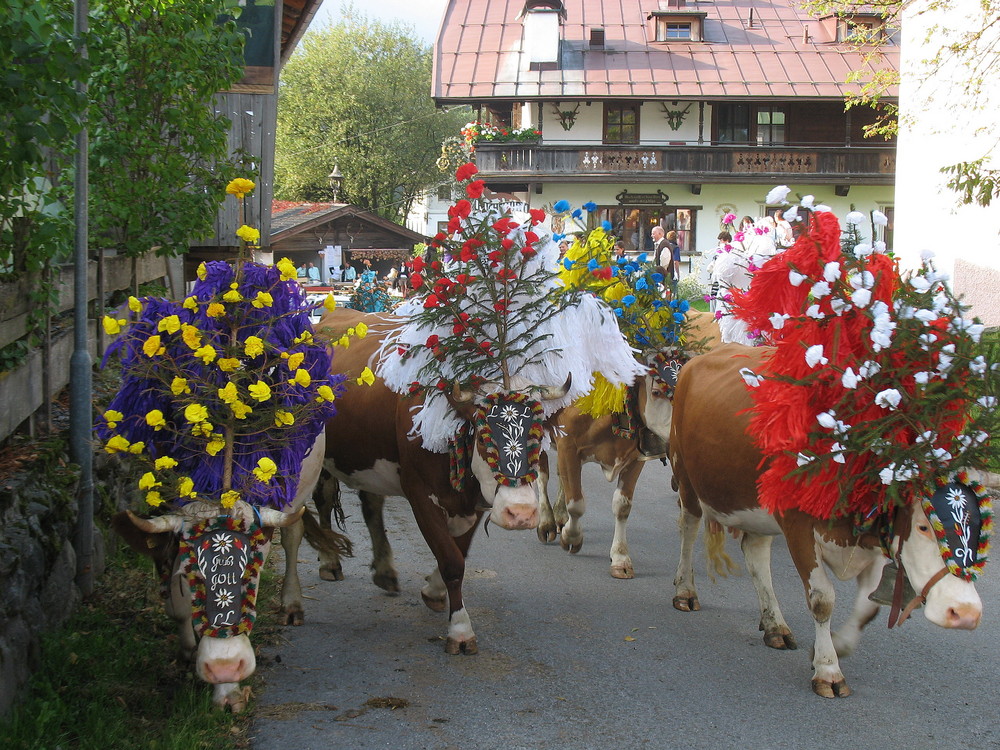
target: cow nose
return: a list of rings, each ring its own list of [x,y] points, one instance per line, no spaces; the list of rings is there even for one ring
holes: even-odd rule
[[[501,520],[498,522],[503,528],[511,530],[530,529],[536,527],[538,522],[537,505],[533,504],[512,504],[504,507],[501,516]]]
[[[948,627],[952,628],[972,630],[977,628],[980,621],[982,612],[981,607],[970,604],[956,605],[949,608],[946,615]]]
[[[208,661],[203,664],[204,681],[212,684],[229,683],[238,683],[248,677],[246,659],[240,659]]]

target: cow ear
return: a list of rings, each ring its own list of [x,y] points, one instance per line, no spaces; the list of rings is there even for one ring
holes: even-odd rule
[[[173,533],[169,531],[159,532],[151,532],[141,529],[133,522],[132,517],[126,510],[115,514],[112,519],[111,527],[136,552],[149,556],[158,561],[173,544]]]

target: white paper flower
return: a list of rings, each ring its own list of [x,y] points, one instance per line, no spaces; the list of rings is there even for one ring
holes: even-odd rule
[[[940,462],[945,462],[949,461],[953,458],[952,454],[943,448],[935,448],[932,452],[933,458]]]
[[[802,466],[810,463],[814,461],[815,457],[804,454],[800,452],[797,455],[797,466]]]
[[[812,286],[811,293],[814,298],[821,298],[830,294],[831,290],[830,284],[826,281],[819,281]]]
[[[910,285],[916,290],[921,292],[926,291],[931,288],[931,283],[925,276],[919,275],[914,275],[909,280]]]
[[[932,376],[932,373],[926,371],[922,371],[914,374],[914,380],[917,384],[922,385],[926,385],[929,381]]]
[[[857,289],[864,288],[870,289],[874,286],[875,278],[873,274],[869,271],[851,273],[847,279],[851,286]]]
[[[978,399],[977,402],[979,405],[988,410],[992,410],[996,407],[997,399],[993,396],[985,396]]]
[[[790,318],[789,314],[773,313],[769,319],[773,329],[779,330],[783,327],[786,320]]]
[[[888,222],[887,216],[882,212],[878,210],[872,210],[872,222],[877,226],[887,226]]]
[[[885,485],[889,485],[893,483],[895,468],[895,464],[891,464],[879,472],[880,481]]]
[[[797,221],[799,220],[798,213],[798,207],[792,206],[785,211],[784,211],[783,215],[786,220],[790,222]]]
[[[916,318],[926,324],[937,319],[938,315],[937,313],[931,310],[923,309],[919,309],[914,312],[912,317]]]
[[[825,314],[820,310],[819,304],[812,304],[806,311],[807,316],[815,319],[820,320],[825,318]]]
[[[841,380],[843,387],[848,389],[852,389],[856,388],[860,379],[850,366],[848,367],[843,374]]]
[[[926,263],[935,257],[936,255],[934,251],[930,249],[923,249],[920,254],[921,260]]]
[[[873,250],[872,246],[867,243],[862,243],[857,245],[853,249],[853,254],[858,258],[862,258],[872,254]]]
[[[873,248],[876,253],[883,254],[887,253],[887,247],[885,241],[878,240],[873,243]]]
[[[787,204],[787,197],[791,190],[788,186],[782,185],[771,189],[768,193],[765,199],[765,203],[768,205]]]
[[[798,287],[808,277],[793,270],[790,270],[788,275],[789,283],[793,286]]]
[[[835,443],[831,445],[830,451],[833,455],[833,460],[838,463],[844,464],[846,461],[844,454],[844,450],[840,443]]]
[[[823,278],[828,282],[832,283],[841,277],[841,267],[839,261],[832,261],[825,264],[823,274]]]
[[[877,362],[871,361],[866,361],[859,366],[859,377],[863,379],[867,379],[872,377],[881,371],[881,367]]]
[[[839,316],[846,310],[850,309],[852,306],[848,301],[836,296],[830,302],[832,311]]]
[[[805,356],[805,360],[809,367],[814,367],[818,364],[827,364],[829,360],[824,355],[824,348],[822,344],[818,344],[809,347],[806,351]]]
[[[762,377],[757,375],[751,370],[748,368],[742,368],[739,372],[742,377],[748,386],[754,388],[759,387],[763,381]]]
[[[837,422],[835,413],[831,410],[818,414],[816,418],[819,424],[827,429],[831,429],[835,426]]]
[[[831,212],[832,210],[828,205],[824,204],[818,204],[812,209],[816,212]]]
[[[976,374],[981,375],[985,374],[987,367],[985,359],[983,355],[979,355],[969,363],[969,367],[970,371]]]
[[[815,197],[812,195],[807,195],[802,198],[801,202],[801,206],[812,209],[814,204]]]
[[[874,403],[882,408],[886,408],[893,410],[897,408],[902,399],[902,394],[896,389],[886,389],[880,392],[875,396]]]
[[[852,225],[858,225],[862,223],[865,219],[865,215],[858,211],[850,211],[845,217],[845,223]]]
[[[858,307],[863,309],[868,305],[871,299],[871,291],[868,289],[857,289],[852,293],[851,298],[852,303]]]

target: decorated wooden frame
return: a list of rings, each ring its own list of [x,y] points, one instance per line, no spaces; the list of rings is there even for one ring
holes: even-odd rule
[[[939,477],[934,493],[923,496],[922,507],[933,528],[943,560],[951,574],[969,581],[974,581],[982,571],[987,560],[993,524],[992,502],[982,484],[970,481],[966,472],[960,471],[950,477]]]

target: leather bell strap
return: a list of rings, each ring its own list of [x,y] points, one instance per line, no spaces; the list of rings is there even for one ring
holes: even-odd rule
[[[923,588],[920,594],[912,599],[900,615],[898,621],[894,624],[901,625],[908,618],[914,609],[926,603],[926,597],[930,589],[948,573],[947,568],[942,568],[933,576],[928,581]]]

